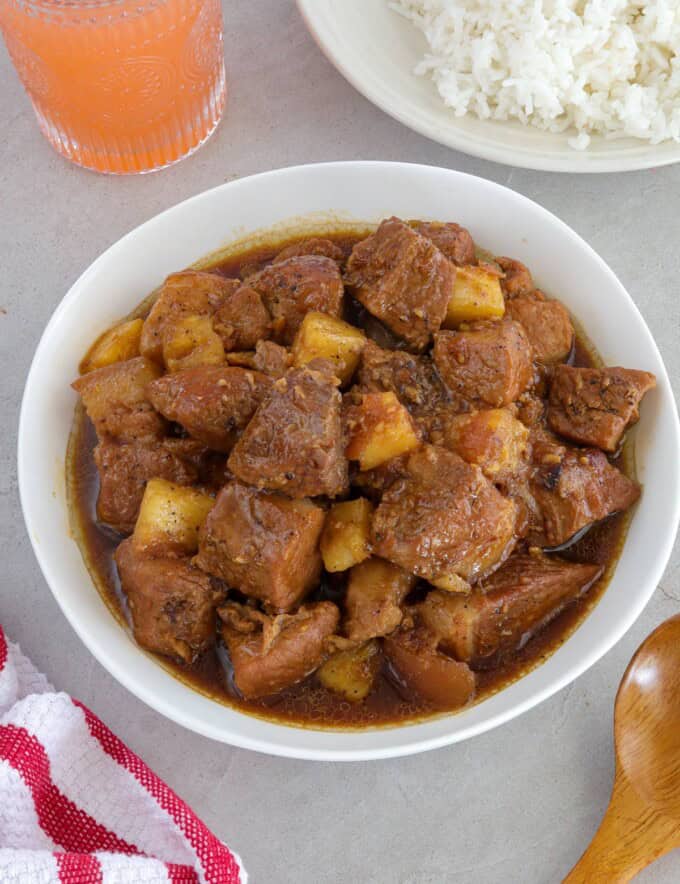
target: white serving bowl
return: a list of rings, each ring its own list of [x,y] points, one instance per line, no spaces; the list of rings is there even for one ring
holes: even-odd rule
[[[322,51],[351,84],[369,100],[403,124],[433,140],[471,155],[509,165],[546,171],[587,173],[624,171],[662,166],[680,161],[680,143],[670,141],[657,145],[634,138],[609,139],[594,136],[587,150],[577,152],[566,142],[573,132],[554,134],[515,122],[480,120],[472,116],[456,117],[451,109],[445,106],[433,82],[412,72],[428,48],[424,35],[402,16],[390,9],[387,0],[297,0],[299,10]]]
[[[102,254],[72,287],[52,316],[35,354],[25,389],[19,428],[19,483],[26,525],[37,559],[58,603],[83,642],[112,675],[147,704],[173,720],[204,735],[242,747],[298,758],[336,760],[381,758],[419,752],[474,736],[518,715],[559,690],[597,661],[631,626],[654,591],[669,557],[679,517],[678,418],[666,371],[650,333],[633,302],[611,270],[567,225],[533,202],[495,183],[445,169],[397,163],[360,162],[323,164],[282,169],[231,182],[187,200],[139,226]],[[615,574],[597,607],[565,644],[544,664],[499,693],[462,712],[411,725],[362,731],[321,731],[273,723],[244,714],[203,696],[172,677],[154,658],[141,650],[114,618],[95,589],[70,532],[64,490],[64,460],[76,397],[69,384],[77,376],[79,360],[95,336],[133,309],[169,272],[185,267],[230,241],[270,226],[303,219],[375,222],[392,213],[408,218],[456,220],[468,227],[478,242],[498,254],[511,255],[529,264],[540,287],[559,297],[581,322],[607,363],[654,371],[659,385],[644,401],[641,420],[633,432],[638,475],[645,488]]]

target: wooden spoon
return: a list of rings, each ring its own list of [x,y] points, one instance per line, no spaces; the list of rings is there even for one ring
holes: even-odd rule
[[[589,847],[562,884],[611,884],[628,881],[657,858],[680,844],[680,614],[661,624],[642,644],[632,659],[622,679],[615,702],[614,729],[616,756],[616,773],[611,799],[603,820]]]

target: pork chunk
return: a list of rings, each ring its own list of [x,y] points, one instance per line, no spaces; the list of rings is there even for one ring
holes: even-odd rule
[[[325,641],[336,631],[339,620],[339,609],[329,600],[301,606],[294,615],[282,614],[272,617],[254,614],[244,607],[230,601],[218,611],[223,622],[222,636],[229,653],[234,672],[234,681],[241,694],[250,700],[272,695],[301,681],[317,669],[326,657]]]
[[[293,257],[314,255],[327,257],[339,263],[343,263],[345,255],[342,248],[330,240],[323,238],[312,237],[290,245],[277,254],[272,263],[277,263]]]
[[[564,365],[556,368],[552,379],[548,412],[548,423],[553,431],[575,442],[600,448],[612,453],[618,448],[625,430],[639,420],[639,403],[646,392],[654,387],[656,382],[654,375],[648,372],[615,367],[602,369],[576,368]]]
[[[603,453],[595,449],[572,449],[563,447],[543,454],[532,479],[530,488],[541,513],[543,525],[541,537],[534,540],[541,545],[552,548],[562,545],[583,529],[609,515],[629,508],[640,497],[640,486],[611,464]]]
[[[231,482],[220,491],[215,504],[199,534],[199,551],[195,561],[201,569],[222,579],[231,587],[240,590],[243,594],[264,601],[271,609],[288,610],[318,583],[321,570],[319,543],[325,515],[323,510],[308,501],[288,499],[278,494],[266,494],[236,482]]]
[[[463,706],[473,698],[476,686],[475,675],[466,663],[457,661],[437,650],[435,637],[423,628],[406,630],[399,630],[384,639],[383,645],[384,651],[399,681],[408,691],[426,699],[435,706],[446,709],[454,709]]]
[[[496,257],[495,261],[501,267],[505,274],[501,282],[504,293],[509,299],[530,294],[536,289],[530,272],[524,264],[511,258],[505,257]]]
[[[149,557],[136,551],[130,537],[118,546],[115,556],[122,587],[128,602],[136,640],[142,647],[189,664],[214,644],[216,636],[216,607],[224,600],[225,594],[222,588],[206,574],[192,566],[188,558],[173,558]]]
[[[344,626],[347,637],[352,640],[365,641],[371,638],[387,635],[400,625],[403,615],[401,605],[407,595],[415,585],[416,580],[413,575],[390,563],[377,558],[371,558],[351,568],[345,600],[346,619]]]
[[[450,395],[431,360],[427,357],[414,355],[403,351],[385,350],[369,339],[363,349],[357,379],[357,385],[360,390],[368,392],[393,392],[414,417],[427,417],[450,400]]]
[[[235,351],[226,354],[227,363],[234,366],[250,368],[276,379],[282,376],[292,366],[292,354],[288,349],[270,340],[259,340],[254,351]]]
[[[567,358],[571,350],[574,338],[574,330],[568,311],[559,301],[546,299],[536,293],[531,297],[518,297],[507,302],[506,311],[511,318],[521,324],[528,338],[537,361],[543,364],[550,364],[562,362]]]
[[[242,368],[214,366],[202,366],[166,375],[150,383],[147,388],[149,398],[156,409],[167,419],[181,424],[190,435],[216,451],[229,452],[250,420],[272,383],[266,375]]]
[[[498,492],[477,467],[469,465],[454,453],[437,446],[425,446],[409,456],[406,477],[393,482],[385,493],[374,515],[372,530],[373,549],[376,554],[432,582],[456,581],[456,576],[472,582],[489,572],[508,556],[515,542],[516,509],[514,504]]]
[[[183,317],[194,316],[211,316],[224,300],[232,294],[240,285],[240,281],[226,278],[215,273],[192,270],[187,270],[169,275],[160,290],[159,294],[144,323],[140,345],[142,355],[162,365],[163,359],[163,338],[166,327]]]
[[[103,441],[94,449],[94,459],[99,472],[99,493],[96,507],[98,520],[121,533],[130,533],[134,528],[147,481],[152,478],[160,478],[182,485],[191,485],[199,480],[199,461],[194,452],[185,453],[182,444],[185,440],[168,440],[149,442],[139,441],[133,442]]]
[[[274,378],[281,377],[292,364],[292,357],[289,350],[271,341],[261,341],[257,343],[255,351],[254,368],[262,373]]]
[[[407,464],[409,455],[405,454],[398,457],[393,458],[370,470],[357,472],[352,475],[352,484],[363,491],[370,500],[379,501],[383,494],[396,480],[405,478],[408,474]]]
[[[300,498],[324,495],[334,497],[348,489],[348,464],[345,455],[341,416],[341,396],[330,374],[310,367],[290,370],[286,376],[275,381],[230,455],[229,468],[240,480],[264,489],[281,491],[292,497]]]
[[[472,324],[468,330],[442,331],[435,335],[434,361],[444,381],[455,396],[472,403],[482,403],[494,407],[502,407],[516,400],[531,384],[533,377],[532,354],[530,343],[521,325],[509,319],[504,319],[498,322],[479,322]]]
[[[213,328],[222,340],[225,352],[247,350],[255,347],[258,341],[269,336],[271,325],[271,319],[258,293],[249,285],[241,285],[232,292],[228,293],[213,315]]]
[[[154,411],[146,393],[147,384],[161,375],[161,371],[155,364],[142,357],[137,357],[124,362],[120,362],[92,371],[73,382],[72,387],[79,393],[88,416],[93,423],[99,439],[112,438],[127,442],[158,438],[163,435],[166,425],[162,417]]]
[[[248,279],[248,284],[259,293],[273,321],[273,336],[281,343],[290,345],[306,314],[310,311],[317,311],[339,317],[342,313],[343,295],[343,283],[337,263],[330,258],[313,255],[302,255],[292,257],[268,266]]]
[[[490,577],[480,582],[475,590],[467,596],[437,591],[430,592],[424,601],[417,606],[418,618],[438,638],[439,647],[461,660],[477,666],[485,662],[496,665],[501,657],[522,647],[526,641],[592,585],[602,572],[602,566],[595,564],[579,564],[541,555],[515,555]]]
[[[453,222],[430,222],[416,221],[409,221],[409,226],[418,233],[426,237],[451,261],[457,265],[468,265],[477,263],[474,242],[468,230]]]
[[[347,263],[346,282],[351,288],[354,296],[366,309],[417,350],[425,349],[442,324],[455,279],[455,267],[429,239],[417,233],[401,220],[393,217],[383,222],[374,234],[356,244]]]

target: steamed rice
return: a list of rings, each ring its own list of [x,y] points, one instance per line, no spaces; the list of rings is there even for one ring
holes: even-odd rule
[[[575,132],[568,142],[578,150],[588,146],[592,133],[612,138],[630,136],[656,143],[669,139],[680,141],[680,3],[676,0],[652,2],[627,2],[623,0],[397,0],[389,5],[423,31],[430,48],[415,73],[432,77],[444,102],[459,117],[470,113],[482,119],[515,120],[552,132],[561,132],[572,126]]]

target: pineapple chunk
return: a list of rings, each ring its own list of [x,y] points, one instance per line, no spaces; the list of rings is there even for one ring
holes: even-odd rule
[[[368,558],[370,554],[369,544],[370,524],[373,506],[365,497],[339,503],[332,506],[327,516],[321,539],[320,547],[326,571],[333,572],[346,570]]]
[[[226,360],[222,341],[214,330],[210,316],[189,315],[180,317],[166,327],[163,333],[163,359],[169,371],[174,372],[198,366],[223,364]]]
[[[153,478],[147,483],[133,535],[133,544],[137,552],[152,554],[166,554],[174,552],[180,554],[192,554],[198,550],[198,533],[215,501],[208,494],[158,478]]]
[[[462,266],[457,268],[452,297],[449,301],[443,327],[456,327],[460,322],[499,318],[505,314],[505,305],[499,277],[488,269],[478,266]]]
[[[322,685],[328,689],[343,696],[350,701],[357,702],[363,700],[370,691],[381,664],[380,648],[377,640],[373,639],[358,647],[340,652],[334,655],[320,667],[317,673],[318,678]]]
[[[81,362],[79,369],[82,374],[119,362],[124,362],[139,355],[139,347],[144,321],[139,318],[124,322],[106,331],[94,342]]]
[[[407,410],[399,401],[393,392],[363,394],[362,403],[350,410],[348,425],[350,441],[345,454],[350,460],[358,460],[362,471],[370,470],[389,460],[416,448],[420,442],[413,420]]]
[[[443,429],[443,444],[458,454],[469,463],[478,465],[489,479],[495,480],[516,472],[527,447],[529,430],[506,409],[485,409],[474,413],[458,415],[450,419]]]
[[[322,313],[313,311],[306,314],[292,345],[294,365],[299,367],[308,363],[317,358],[328,359],[335,365],[337,374],[343,385],[349,381],[357,367],[366,340],[365,336],[360,330],[338,318]]]

